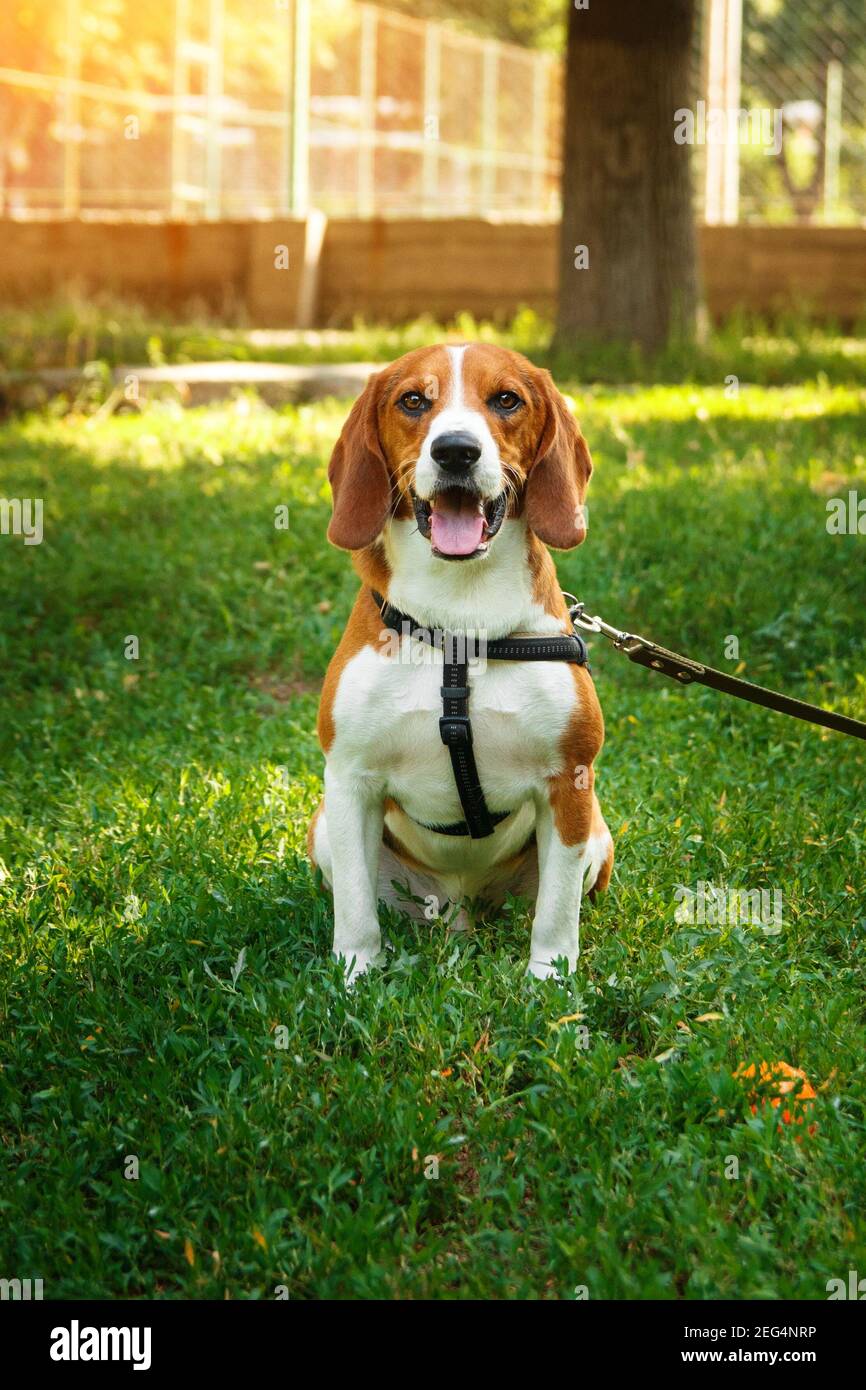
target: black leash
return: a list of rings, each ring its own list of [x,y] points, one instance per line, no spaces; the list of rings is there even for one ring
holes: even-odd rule
[[[386,627],[398,636],[403,635],[418,638],[443,652],[442,716],[439,721],[440,736],[449,751],[454,779],[465,820],[451,825],[424,826],[441,834],[483,839],[492,834],[496,826],[510,815],[512,811],[491,812],[486,803],[475,760],[469,711],[469,663],[476,654],[488,660],[561,660],[587,666],[587,644],[578,634],[531,638],[510,637],[477,642],[466,634],[456,634],[425,627],[384,600],[380,594],[370,590]]]
[[[584,604],[576,603],[569,609],[572,622],[583,630],[604,635],[633,662],[672,678],[684,685],[698,683],[752,703],[866,741],[866,723],[745,681],[673,652],[641,636],[621,631],[604,622],[599,616],[587,616]]]

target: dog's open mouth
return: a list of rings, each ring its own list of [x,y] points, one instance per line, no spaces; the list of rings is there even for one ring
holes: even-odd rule
[[[484,499],[478,493],[462,487],[451,487],[436,492],[430,500],[420,498],[413,494],[413,503],[418,526],[422,535],[430,541],[433,553],[444,559],[462,560],[485,555],[491,541],[501,527],[506,511],[506,495],[504,491],[492,499]]]

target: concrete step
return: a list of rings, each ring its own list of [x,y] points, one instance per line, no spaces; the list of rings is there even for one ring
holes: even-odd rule
[[[267,404],[274,406],[329,397],[356,397],[379,364],[358,362],[301,365],[264,362],[217,361],[157,366],[119,366],[104,377],[97,371],[51,367],[32,371],[0,372],[0,402],[8,409],[36,408],[56,395],[76,396],[90,388],[96,389],[102,384],[108,411],[156,396],[172,396],[186,406],[205,405],[230,398],[239,391],[254,389]]]

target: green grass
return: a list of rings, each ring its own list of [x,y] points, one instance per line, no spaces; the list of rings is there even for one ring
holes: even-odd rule
[[[133,304],[98,298],[53,300],[39,307],[0,307],[0,368],[19,370],[66,366],[181,363],[220,360],[308,363],[355,361],[387,362],[413,348],[451,338],[500,342],[519,349],[553,370],[559,378],[572,377],[585,383],[654,382],[721,384],[732,373],[742,382],[770,385],[809,381],[825,384],[866,383],[866,335],[846,334],[833,325],[816,323],[803,314],[788,313],[770,325],[750,314],[736,314],[707,334],[701,345],[673,342],[649,358],[629,344],[578,344],[566,351],[551,348],[552,324],[527,308],[506,324],[479,323],[466,313],[444,326],[427,317],[394,327],[357,322],[352,330],[273,333],[214,321],[206,315],[190,313],[185,321],[171,322]]]
[[[580,968],[567,983],[525,981],[529,931],[525,903],[464,939],[390,918],[391,960],[347,995],[329,955],[330,913],[302,854],[306,823],[320,792],[322,763],[313,732],[318,685],[356,589],[347,558],[326,547],[326,460],[346,403],[270,412],[245,403],[185,415],[161,406],[112,420],[35,415],[5,425],[0,436],[0,495],[45,498],[43,545],[0,535],[0,768],[0,1154],[0,1274],[45,1279],[45,1296],[272,1297],[280,1284],[294,1297],[569,1297],[584,1284],[592,1297],[825,1297],[826,1280],[866,1268],[863,1185],[866,1066],[863,978],[864,746],[698,689],[680,690],[595,644],[592,662],[608,726],[598,785],[619,853],[612,890],[584,912]],[[826,534],[825,497],[866,485],[866,393],[857,385],[745,390],[733,401],[718,388],[574,391],[596,462],[587,545],[560,560],[562,582],[610,619],[727,669],[724,640],[736,634],[745,676],[864,718],[863,537]],[[783,891],[784,927],[686,925],[674,919],[677,885],[699,882]],[[753,1115],[737,1066],[763,1060],[801,1066],[817,1090],[810,1135],[767,1108]],[[290,505],[290,531],[274,530],[274,506]],[[125,660],[124,640],[135,634],[140,659]],[[424,1177],[424,1157],[436,1154],[439,1178]],[[123,1176],[128,1154],[139,1158],[138,1180]]]

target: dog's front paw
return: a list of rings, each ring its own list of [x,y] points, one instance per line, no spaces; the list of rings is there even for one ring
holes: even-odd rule
[[[384,954],[382,950],[375,951],[357,950],[348,955],[343,953],[334,953],[335,958],[339,960],[343,967],[344,979],[347,988],[351,989],[359,977],[365,974],[370,968],[383,963]]]
[[[560,957],[555,959],[530,959],[526,971],[526,975],[542,980],[552,978],[561,980],[565,978],[565,974],[573,972],[576,967],[576,963],[566,962],[566,968],[565,972],[560,968],[558,961],[564,959]]]

